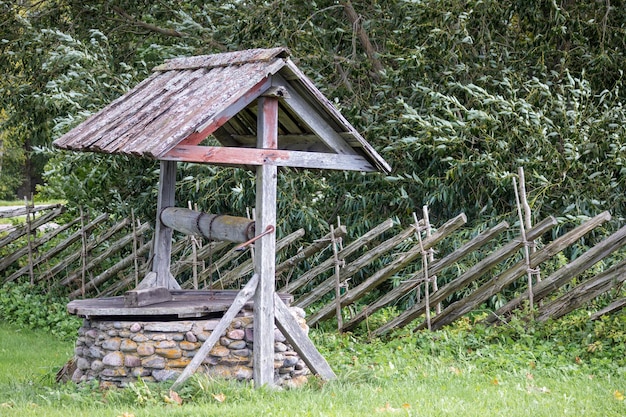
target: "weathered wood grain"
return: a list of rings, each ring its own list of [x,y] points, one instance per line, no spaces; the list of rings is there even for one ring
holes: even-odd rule
[[[253,375],[255,387],[274,386],[274,318],[275,264],[276,242],[276,233],[269,233],[256,241],[254,251],[254,271],[260,276],[254,299],[254,331],[255,337],[253,358],[254,362]],[[256,179],[256,227],[259,232],[267,230],[268,226],[276,228],[277,167],[270,165],[257,166]],[[271,97],[261,97],[258,101],[259,112],[257,129],[258,137],[257,147],[265,149],[276,149],[278,145],[278,99]]]
[[[244,217],[240,217],[228,215],[212,214],[201,212],[179,207],[166,207],[160,213],[160,220],[166,226],[187,235],[195,235],[200,236],[208,240],[235,242],[244,242],[254,237],[255,233],[254,222]]]
[[[474,309],[483,302],[504,289],[526,273],[528,266],[526,261],[521,261],[499,275],[494,277],[482,286],[461,300],[455,302],[450,305],[439,315],[433,318],[432,327],[435,330],[439,329],[444,326],[451,323]],[[599,225],[610,219],[610,215],[604,212],[574,229],[537,251],[530,256],[530,268],[535,268],[539,265],[552,257],[566,248]],[[420,329],[424,328],[424,322],[415,328]]]
[[[339,260],[343,260],[347,258],[365,245],[372,241],[386,231],[393,227],[393,222],[390,218],[383,222],[356,240],[345,246],[337,255]],[[329,269],[333,266],[333,260],[330,258],[315,266],[280,290],[283,291],[292,293],[305,285],[312,280],[318,275]]]
[[[172,295],[168,289],[164,287],[150,287],[152,288],[129,290],[124,295],[124,307],[141,307],[166,302],[172,300]]]
[[[275,296],[275,311],[276,325],[301,358],[307,365],[312,372],[318,375],[325,380],[334,380],[336,376],[332,369],[325,359],[318,351],[310,340],[307,335],[297,322],[283,302],[276,294]]]
[[[157,218],[155,223],[154,246],[153,251],[154,255],[152,271],[157,274],[156,286],[169,288],[173,286],[169,282],[171,258],[171,250],[173,230],[162,223],[160,219],[160,213],[166,208],[175,206],[175,188],[177,163],[169,161],[160,161],[159,190],[157,204]]]
[[[546,321],[550,319],[556,320],[582,306],[591,300],[622,284],[626,279],[626,261],[623,261],[618,264],[588,280],[578,285],[561,296],[541,306],[537,312],[536,320],[540,322]]]
[[[388,265],[377,271],[363,282],[357,286],[347,291],[341,299],[341,306],[344,307],[355,302],[368,292],[374,289],[391,276],[407,266],[411,262],[421,255],[421,247],[414,247],[394,258]],[[467,222],[467,218],[463,212],[441,226],[432,236],[423,240],[423,249],[428,250]],[[326,305],[319,310],[308,319],[309,324],[312,325],[323,319],[330,317],[333,313],[335,306],[333,302]]]
[[[445,268],[464,258],[467,255],[483,246],[502,232],[507,229],[509,225],[505,221],[485,231],[440,260],[431,264],[428,269],[428,276],[433,277]],[[390,291],[383,295],[373,303],[363,308],[359,313],[354,316],[342,327],[342,331],[349,331],[353,329],[362,321],[375,312],[406,294],[422,283],[424,272],[421,270],[406,281]],[[436,291],[430,295],[430,300],[432,304],[436,304],[440,301],[435,300],[434,295]],[[418,309],[423,311],[423,308]]]
[[[570,264],[556,271],[552,276],[547,278],[536,284],[533,290],[533,297],[535,301],[539,301],[553,291],[557,289],[583,270],[589,267],[601,259],[607,254],[605,251],[608,245],[608,253],[612,252],[611,247],[617,242],[621,241],[626,235],[626,229],[622,228],[619,233],[613,235],[607,239],[608,244],[597,246],[586,252]],[[580,231],[575,234],[573,239],[567,239],[569,233],[552,243],[560,246],[560,242],[569,243],[566,247],[578,238],[594,228],[611,219],[610,213],[605,211],[591,219],[589,221],[570,232]],[[524,299],[528,299],[528,289],[521,294],[508,302],[486,318],[484,322],[491,323],[499,320],[519,305]]]
[[[455,292],[459,291],[465,288],[475,280],[479,279],[487,274],[497,265],[511,256],[520,249],[523,244],[522,240],[516,239],[495,250],[457,277],[430,295],[431,303],[438,303],[443,301]],[[402,327],[407,325],[422,314],[426,306],[423,301],[401,313],[396,317],[377,329],[373,331],[373,335],[382,335],[394,328]],[[527,237],[530,239],[535,239],[544,234],[557,224],[555,217],[549,217],[538,223],[533,229],[528,231]]]
[[[410,237],[415,233],[415,228],[412,226],[402,231],[372,248],[355,260],[345,265],[340,271],[339,278],[339,282],[345,282],[365,267],[381,257],[399,245]],[[294,304],[300,307],[306,308],[332,290],[335,284],[335,279],[332,275],[323,282],[319,284],[311,291],[299,298]],[[326,262],[332,267],[335,263],[334,258],[328,258]],[[344,260],[345,253],[340,258],[338,252],[338,260]]]

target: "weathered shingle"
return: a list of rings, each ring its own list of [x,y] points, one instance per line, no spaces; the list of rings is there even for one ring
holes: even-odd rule
[[[256,147],[256,99],[274,85],[281,84],[298,97],[300,105],[295,111],[288,102],[280,104],[279,129],[279,149],[361,155],[376,169],[386,172],[390,170],[388,165],[365,140],[291,61],[287,48],[257,49],[219,54],[172,59],[156,67],[150,77],[54,142],[57,147],[70,150],[124,154],[159,159],[185,140],[196,135],[212,135],[226,147]],[[331,145],[320,137],[328,133],[338,137]],[[320,134],[319,126],[328,131]]]

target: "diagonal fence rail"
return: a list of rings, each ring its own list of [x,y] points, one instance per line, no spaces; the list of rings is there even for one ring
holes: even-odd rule
[[[311,309],[308,325],[315,325],[336,316],[340,331],[352,331],[364,322],[372,336],[380,336],[400,327],[437,330],[478,309],[496,295],[518,293],[484,318],[485,323],[504,322],[515,309],[528,308],[532,299],[532,316],[539,321],[560,317],[621,286],[626,278],[626,261],[617,262],[613,267],[589,277],[596,264],[620,251],[626,244],[626,226],[544,278],[528,285],[525,279],[529,272],[550,261],[595,229],[611,219],[609,212],[603,212],[554,240],[533,248],[532,252],[523,250],[558,224],[555,218],[548,217],[523,233],[506,240],[502,235],[513,236],[509,223],[502,222],[469,239],[448,253],[442,253],[447,239],[461,240],[457,235],[466,223],[465,215],[461,214],[432,230],[426,227],[427,219],[404,227],[391,220],[385,221],[350,242],[337,247],[337,242],[345,239],[349,232],[343,225],[311,243],[301,243],[305,233],[301,228],[277,241],[277,284],[279,291],[294,294],[295,306]],[[30,280],[32,284],[45,283],[49,288],[64,287],[71,298],[119,295],[135,287],[151,270],[152,226],[133,219],[114,220],[104,213],[91,218],[88,213],[68,220],[65,208],[59,204],[35,208],[28,205],[12,214],[26,217],[26,222],[0,234],[0,283]],[[233,251],[233,245],[223,242],[206,242],[187,236],[176,240],[173,245],[172,272],[186,289],[220,289],[241,287],[241,277],[249,275],[253,268],[251,252]],[[370,319],[390,305],[396,313],[382,322]],[[607,314],[624,308],[623,297],[605,309]],[[432,255],[436,247],[437,259]],[[464,270],[457,269],[464,262]]]

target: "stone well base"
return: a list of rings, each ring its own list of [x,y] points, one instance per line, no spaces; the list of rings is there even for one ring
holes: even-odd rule
[[[185,368],[219,322],[219,318],[213,319],[196,319],[173,321],[137,321],[128,316],[123,321],[104,318],[85,319],[77,340],[75,350],[76,369],[72,376],[72,382],[81,382],[96,379],[104,386],[124,386],[139,379],[159,382],[176,378]],[[240,380],[251,380],[253,373],[253,318],[251,312],[245,311],[235,318],[207,356],[198,371],[216,377]],[[275,381],[277,385],[299,386],[305,382],[310,371],[279,330],[275,329],[274,357]],[[301,309],[291,309],[302,327],[308,331]]]

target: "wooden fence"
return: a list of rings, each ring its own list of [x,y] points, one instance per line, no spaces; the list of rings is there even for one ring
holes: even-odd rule
[[[448,253],[433,249],[450,246],[440,244],[460,231],[466,222],[465,214],[461,214],[435,228],[430,225],[426,209],[420,222],[414,214],[412,225],[404,227],[387,220],[351,242],[344,245],[347,233],[345,225],[334,228],[326,235],[309,243],[301,243],[305,231],[297,230],[277,242],[277,281],[280,291],[294,294],[296,306],[314,309],[308,320],[310,326],[335,317],[340,331],[351,331],[364,322],[373,336],[383,335],[393,329],[410,325],[415,329],[438,329],[477,309],[497,294],[512,293],[511,286],[516,284],[519,294],[488,315],[485,321],[490,324],[505,320],[515,308],[526,307],[540,321],[563,316],[601,295],[620,287],[626,277],[626,260],[588,278],[594,265],[626,246],[626,226],[542,279],[537,269],[612,218],[607,211],[598,215],[551,242],[544,242],[538,247],[534,242],[547,234],[558,222],[550,216],[502,245],[503,233],[511,234],[509,223],[503,222],[484,231]],[[27,205],[22,209],[1,216],[25,216],[24,223],[0,234],[0,272],[3,284],[19,280],[69,288],[70,298],[119,295],[134,287],[150,271],[152,228],[133,219],[115,220],[104,214],[92,218],[86,213],[57,225],[53,222],[66,215],[64,207],[59,205],[36,207]],[[232,244],[221,242],[203,243],[193,236],[181,237],[173,244],[172,272],[185,289],[211,289],[238,288],[253,269],[252,252],[235,251]],[[377,327],[371,318],[383,307],[409,305]],[[596,316],[612,312],[626,305],[621,297]],[[463,261],[466,266],[470,259],[479,259],[462,271],[457,271],[457,265]],[[412,297],[413,303],[405,303],[407,297]],[[304,261],[307,267],[297,268]]]

